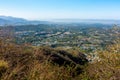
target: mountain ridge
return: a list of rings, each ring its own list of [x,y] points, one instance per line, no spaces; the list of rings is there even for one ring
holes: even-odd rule
[[[10,16],[0,16],[0,26],[9,25],[26,25],[33,24],[31,25],[45,24],[52,24],[50,23],[56,24],[57,22],[57,24],[61,23],[59,24],[63,23],[61,24],[68,23],[68,24],[71,23],[69,24],[74,23],[78,23],[93,24],[97,24],[95,23],[104,24],[116,24],[120,25],[120,20],[116,20],[108,19],[110,20],[106,19],[107,20],[103,19],[58,19],[46,20],[42,21],[38,20],[28,20],[23,18],[19,18]]]
[[[1,26],[8,25],[22,25],[35,24],[33,25],[40,24],[46,24],[50,22],[44,21],[39,21],[35,20],[31,21],[23,18],[19,18],[10,16],[0,16],[0,24]]]

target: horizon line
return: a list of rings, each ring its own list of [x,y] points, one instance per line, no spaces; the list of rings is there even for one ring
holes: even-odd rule
[[[7,17],[20,18],[27,20],[37,21],[42,20],[51,20],[49,21],[54,20],[52,21],[57,20],[106,20],[104,21],[109,20],[111,21],[112,20],[118,20],[116,21],[120,20],[120,19],[110,18],[43,18],[39,19],[41,18],[37,19],[33,19],[22,17],[15,16],[5,15],[0,15],[1,16]]]

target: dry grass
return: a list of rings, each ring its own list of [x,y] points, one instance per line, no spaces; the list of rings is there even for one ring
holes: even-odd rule
[[[71,60],[74,59],[80,59],[78,58],[73,56],[67,52],[63,50],[59,50],[53,49],[46,47],[42,47],[38,48],[32,47],[28,45],[18,45],[10,43],[5,43],[1,41],[0,44],[0,54],[1,66],[3,66],[7,69],[3,72],[1,72],[2,75],[0,77],[1,80],[57,80],[69,80],[73,79],[80,73],[76,73],[81,71],[81,67],[79,67],[76,63]],[[60,60],[58,59],[62,59],[63,62],[60,66],[57,61],[54,62],[56,62],[55,64],[52,60]],[[72,64],[68,63],[67,65],[63,65],[65,64],[64,61],[72,62],[70,63]]]
[[[65,65],[52,64],[54,63],[48,60],[50,56],[44,56],[50,54],[55,55],[59,53],[60,56],[61,57],[66,60],[73,60],[68,57],[70,56],[74,58],[79,54],[79,51],[72,51],[71,53],[75,56],[69,55],[70,51],[67,52],[49,48],[47,47],[43,47],[38,48],[32,47],[28,45],[18,45],[10,43],[5,43],[1,41],[0,42],[0,79],[3,80],[120,80],[120,43],[118,42],[115,44],[108,47],[109,48],[103,51],[96,51],[97,54],[99,58],[98,59],[100,60],[97,60],[92,63],[90,63],[86,65],[81,66],[81,65],[72,66],[72,65]],[[78,74],[77,71],[81,72],[81,73]],[[63,55],[66,55],[65,58]],[[61,52],[62,55],[60,55]],[[57,58],[55,57],[54,57],[55,59]],[[81,71],[82,68],[82,72]]]
[[[106,50],[102,51],[97,51],[98,57],[99,55],[99,60],[95,61],[94,63],[90,63],[85,70],[84,74],[81,75],[83,79],[88,80],[120,80],[120,45],[118,42],[117,44],[111,45],[109,47],[108,46]]]
[[[6,61],[2,60],[0,60],[0,76],[1,78],[6,71],[7,71],[8,67],[8,63]]]

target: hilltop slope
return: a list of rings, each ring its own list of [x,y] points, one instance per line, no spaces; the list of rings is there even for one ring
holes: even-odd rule
[[[18,80],[16,79],[23,80],[21,79],[34,80],[36,78],[40,79],[44,79],[48,80],[48,78],[53,77],[53,79],[51,80],[54,80],[54,77],[61,79],[62,77],[66,78],[70,78],[74,77],[78,75],[82,72],[82,68],[78,66],[81,66],[87,64],[88,60],[87,60],[85,55],[82,53],[77,54],[80,56],[71,55],[73,54],[66,51],[54,49],[47,47],[37,47],[37,48],[27,45],[18,45],[11,43],[6,43],[2,41],[0,41],[0,74],[0,78],[4,80]],[[66,72],[65,77],[63,73],[64,72]],[[62,69],[63,72],[61,72]],[[47,71],[48,73],[45,72]],[[54,72],[53,74],[51,73]],[[36,70],[37,68],[38,70]],[[56,71],[57,69],[57,73]],[[37,73],[35,72],[37,71]],[[41,72],[42,70],[42,74]],[[33,76],[34,74],[34,78]],[[43,75],[45,76],[42,76]],[[52,76],[49,76],[50,75]],[[44,78],[41,78],[42,77]]]

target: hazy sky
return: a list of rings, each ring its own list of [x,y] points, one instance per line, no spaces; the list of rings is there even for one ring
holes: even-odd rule
[[[36,20],[45,19],[120,19],[120,0],[0,0],[0,15],[12,16],[25,18],[28,19],[38,19]]]

